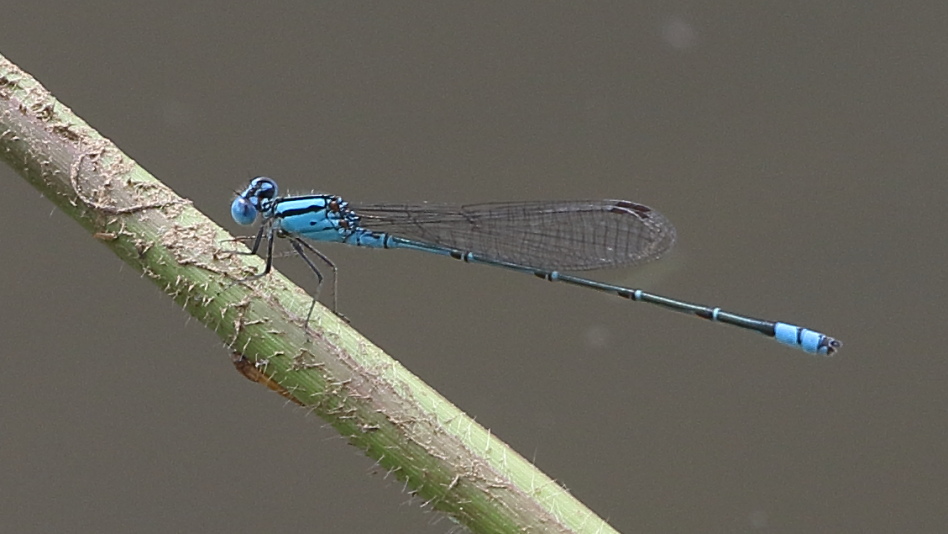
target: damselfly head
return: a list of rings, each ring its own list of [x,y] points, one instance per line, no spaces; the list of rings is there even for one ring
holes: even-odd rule
[[[257,200],[255,203],[259,209],[262,201],[274,199],[278,193],[278,188],[275,181],[267,177],[260,176],[252,179],[246,191],[241,196],[251,197]]]
[[[253,178],[248,187],[236,197],[232,203],[231,210],[232,217],[238,224],[245,225],[253,224],[259,212],[265,212],[269,209],[273,199],[277,196],[278,190],[277,184],[272,179],[265,177]]]

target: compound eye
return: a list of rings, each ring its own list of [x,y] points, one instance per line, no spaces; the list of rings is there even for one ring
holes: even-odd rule
[[[256,219],[258,211],[249,199],[243,196],[239,196],[233,200],[231,208],[231,214],[233,219],[240,225],[251,225]]]

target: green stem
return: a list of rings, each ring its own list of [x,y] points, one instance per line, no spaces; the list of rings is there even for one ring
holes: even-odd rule
[[[609,526],[539,470],[332,313],[317,305],[308,331],[300,326],[312,299],[278,272],[251,283],[233,283],[263,268],[260,258],[227,253],[219,245],[232,236],[147,172],[58,101],[33,78],[0,55],[0,157],[54,203],[128,263],[159,285],[168,295],[219,336],[236,353],[241,371],[314,411],[350,441],[400,479],[430,507],[449,514],[474,532],[614,532]]]

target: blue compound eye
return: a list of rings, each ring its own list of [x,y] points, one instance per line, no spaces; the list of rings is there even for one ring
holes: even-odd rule
[[[251,225],[256,219],[258,211],[248,198],[239,195],[233,202],[231,208],[231,214],[233,219],[240,225]]]

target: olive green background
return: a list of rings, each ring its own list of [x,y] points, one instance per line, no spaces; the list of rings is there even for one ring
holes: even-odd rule
[[[658,208],[676,223],[680,243],[666,259],[639,269],[593,273],[597,278],[822,330],[845,343],[834,360],[805,356],[761,336],[530,277],[419,254],[322,247],[338,264],[340,309],[353,325],[568,488],[621,532],[943,532],[948,530],[948,366],[945,347],[948,43],[944,3],[649,2],[645,3],[379,3],[81,2],[31,1],[5,7],[0,14],[0,50],[151,172],[229,229],[232,193],[254,175],[268,174],[291,192],[329,191],[353,200],[470,202],[499,199],[626,198]],[[0,530],[7,532],[450,532],[456,526],[444,516],[422,511],[395,481],[312,416],[234,372],[222,343],[3,166],[0,308]],[[313,281],[299,261],[286,257],[277,266],[310,289]]]

